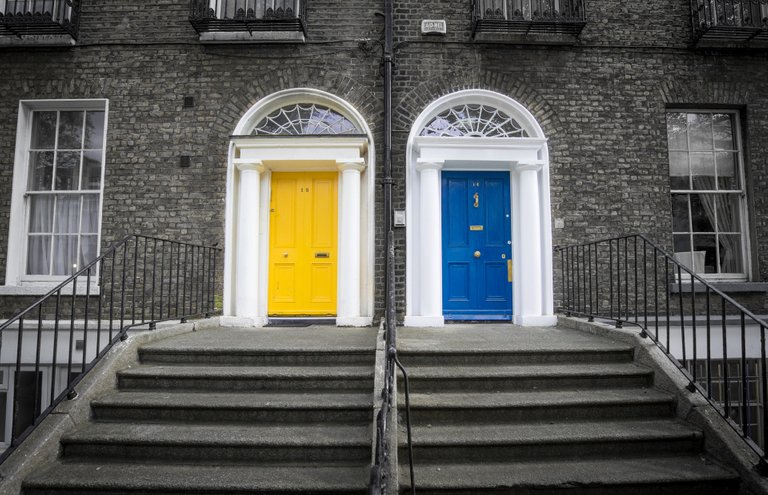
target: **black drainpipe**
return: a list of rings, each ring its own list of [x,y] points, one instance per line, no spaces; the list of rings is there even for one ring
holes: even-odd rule
[[[393,214],[392,192],[394,181],[392,177],[392,84],[393,62],[393,0],[385,0],[384,10],[385,30],[385,40],[383,57],[384,81],[384,175],[383,182],[384,204],[384,224],[386,249],[385,270],[385,320],[388,340],[386,347],[390,349],[394,347],[394,330],[396,322],[395,293],[394,249]]]

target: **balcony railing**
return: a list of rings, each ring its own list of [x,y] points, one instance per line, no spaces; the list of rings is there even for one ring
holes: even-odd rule
[[[475,38],[479,35],[489,34],[494,35],[506,35],[519,38],[524,37],[539,37],[544,40],[549,35],[554,43],[559,40],[564,42],[575,41],[586,23],[584,0],[475,0],[473,7],[473,23]]]
[[[697,44],[768,42],[768,0],[691,0],[691,7],[694,39]]]
[[[251,33],[261,31],[296,31],[306,34],[306,1],[298,0],[191,0],[190,22],[199,34],[210,32],[247,32]]]
[[[68,35],[77,40],[80,9],[80,0],[0,0],[0,36],[18,36],[16,37],[43,35]]]

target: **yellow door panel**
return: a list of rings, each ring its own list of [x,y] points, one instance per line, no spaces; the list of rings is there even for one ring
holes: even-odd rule
[[[312,303],[324,306],[335,301],[335,291],[331,292],[335,287],[336,276],[335,265],[328,264],[314,263],[311,268],[311,290],[310,299]]]
[[[272,201],[274,205],[279,205],[279,209],[273,206],[270,227],[270,233],[273,237],[273,247],[283,248],[296,248],[297,226],[296,218],[297,212],[297,203],[299,199],[298,188],[298,180],[294,177],[286,177],[276,181],[273,178],[272,193]]]
[[[271,199],[268,314],[273,315],[334,315],[336,311],[337,265],[337,173],[273,173]]]

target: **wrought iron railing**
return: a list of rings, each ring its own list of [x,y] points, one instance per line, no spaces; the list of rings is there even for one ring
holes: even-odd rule
[[[691,0],[691,9],[693,30],[696,41],[730,41],[745,42],[756,39],[768,41],[768,0]]]
[[[560,311],[566,314],[611,321],[618,327],[632,325],[640,328],[642,336],[651,339],[677,366],[689,382],[689,390],[702,393],[727,421],[761,458],[760,469],[766,469],[765,449],[768,445],[768,378],[765,335],[768,323],[753,313],[643,235],[628,235],[588,243],[555,248],[555,262],[559,265]]]
[[[586,23],[584,0],[473,0],[473,23],[475,32],[500,32],[512,34],[561,34],[577,36],[583,28]]]
[[[5,407],[12,409],[10,424],[5,423],[5,437],[0,439],[7,447],[0,455],[1,463],[61,401],[76,396],[75,387],[115,343],[126,338],[130,329],[143,325],[153,330],[157,322],[212,315],[216,310],[216,266],[221,249],[132,234],[122,239],[33,304],[0,325],[0,384],[6,376],[9,383],[5,392]],[[4,408],[0,414],[7,415]]]
[[[73,39],[77,40],[80,12],[80,0],[7,0],[0,3],[4,8],[0,10],[0,35],[24,36],[33,35],[70,35]]]
[[[386,495],[390,493],[389,488],[391,468],[391,448],[398,449],[397,445],[392,446],[389,441],[392,436],[392,424],[390,420],[391,407],[394,396],[395,367],[399,368],[403,376],[403,392],[405,403],[405,423],[407,439],[408,459],[411,493],[415,494],[415,486],[410,408],[409,376],[407,370],[398,359],[396,348],[396,329],[394,325],[388,325],[385,321],[385,339],[386,353],[384,379],[382,394],[382,406],[376,417],[376,438],[374,462],[371,471],[371,476],[369,486],[369,495]]]
[[[233,32],[240,31],[302,31],[306,35],[306,6],[307,0],[190,0],[190,22],[198,33],[217,31]]]

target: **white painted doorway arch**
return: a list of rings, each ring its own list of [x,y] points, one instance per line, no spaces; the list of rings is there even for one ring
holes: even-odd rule
[[[518,102],[502,94],[485,90],[463,90],[444,96],[430,104],[414,122],[407,144],[406,207],[406,307],[405,326],[440,326],[444,324],[443,311],[441,203],[441,170],[510,171],[511,203],[512,256],[515,274],[513,280],[513,322],[522,325],[550,326],[556,324],[553,308],[551,216],[549,178],[549,158],[546,136],[533,115]]]
[[[233,131],[229,147],[226,190],[223,325],[262,326],[268,322],[269,215],[272,171],[295,172],[335,171],[339,173],[337,306],[336,323],[341,326],[366,326],[372,323],[374,303],[374,223],[375,153],[371,131],[361,114],[349,103],[331,93],[309,88],[298,88],[278,92],[262,99],[245,113]]]

